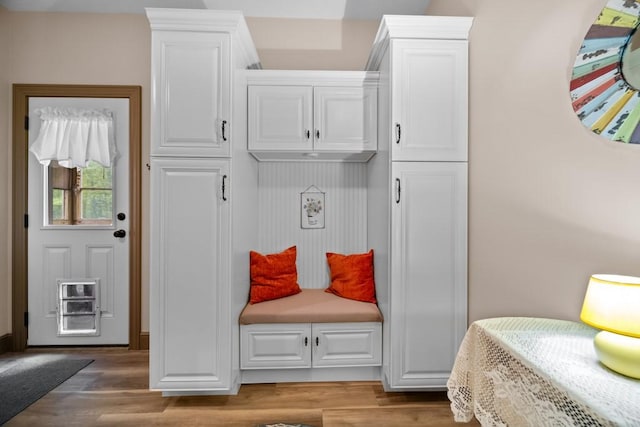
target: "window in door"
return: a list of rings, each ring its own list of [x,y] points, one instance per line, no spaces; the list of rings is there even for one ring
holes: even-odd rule
[[[47,168],[47,177],[46,184],[48,225],[90,225],[111,226],[113,222],[113,189],[112,168],[102,166],[92,161],[86,168],[66,168],[59,165],[57,161],[52,161]]]

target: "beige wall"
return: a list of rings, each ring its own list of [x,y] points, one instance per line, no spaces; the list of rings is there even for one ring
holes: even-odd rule
[[[142,134],[143,152],[142,163],[147,163],[149,148],[150,34],[147,18],[142,15],[128,15],[8,12],[0,9],[0,109],[0,135],[3,141],[0,148],[0,200],[10,200],[11,192],[10,174],[11,154],[10,147],[11,83],[121,84],[142,86],[143,97]],[[341,22],[321,20],[307,20],[253,19],[248,22],[264,68],[337,69],[363,69],[377,28],[378,22],[356,21]],[[9,267],[10,245],[10,218],[11,206],[7,203],[0,209],[0,242],[7,242],[0,247],[0,336],[11,331],[10,271]],[[149,179],[147,169],[143,167],[143,224],[142,331],[148,331],[148,207]]]
[[[525,315],[577,319],[586,281],[591,273],[606,272],[640,275],[640,226],[639,165],[640,147],[612,143],[587,131],[576,118],[569,103],[568,86],[573,60],[585,33],[607,0],[542,0],[535,2],[520,0],[432,0],[427,13],[437,15],[476,15],[471,34],[470,81],[470,230],[469,253],[470,319],[508,315]],[[147,162],[149,110],[149,31],[145,16],[36,13],[0,13],[0,138],[0,200],[10,200],[10,83],[86,83],[143,85],[143,163]],[[364,66],[378,23],[349,21],[345,23],[262,19],[248,19],[264,68],[333,69],[360,69]],[[0,337],[10,329],[9,206],[5,204],[0,215],[0,255]],[[143,331],[148,329],[147,228],[143,229]],[[143,218],[148,218],[148,174],[143,168]]]
[[[359,21],[355,20],[347,21],[317,20],[287,20],[267,18],[247,18],[247,22],[258,52],[263,67],[267,69],[285,69],[346,70],[363,70],[368,58],[368,55],[378,28],[379,22],[375,21]]]
[[[0,95],[0,129],[3,142],[0,149],[0,195],[3,200],[10,200],[11,129],[8,125],[11,115],[11,83],[41,83],[139,85],[143,87],[143,111],[142,115],[143,165],[148,160],[149,132],[150,36],[146,18],[142,15],[82,14],[8,12],[0,15],[4,21],[0,26],[5,33],[0,39],[0,46],[7,45],[9,50],[2,56],[0,77],[2,84]],[[10,299],[0,298],[0,337],[11,330]],[[4,286],[10,287],[11,273],[6,261],[4,246],[0,258],[0,291],[6,294]],[[9,214],[11,210],[10,204],[3,204],[0,220],[0,234],[10,229]],[[143,217],[148,217],[148,171],[143,167]],[[147,221],[143,221],[143,238],[147,238]],[[143,283],[148,283],[147,268],[143,268]],[[147,251],[143,252],[143,262],[147,264]]]
[[[586,130],[573,113],[569,98],[569,82],[574,59],[585,34],[607,0],[524,1],[502,0],[457,2],[433,0],[428,13],[445,15],[463,12],[476,16],[471,34],[470,64],[470,262],[469,267],[470,319],[507,315],[538,316],[577,319],[589,275],[593,273],[614,273],[640,275],[640,191],[640,147],[610,142]]]

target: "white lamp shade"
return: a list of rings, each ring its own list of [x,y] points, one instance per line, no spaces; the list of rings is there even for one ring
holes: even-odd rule
[[[632,337],[640,338],[640,278],[627,276],[599,274],[592,276],[589,282],[580,317],[582,321],[596,328]]]

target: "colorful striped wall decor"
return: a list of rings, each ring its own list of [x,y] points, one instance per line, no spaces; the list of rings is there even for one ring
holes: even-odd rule
[[[572,106],[581,122],[593,132],[610,140],[628,143],[640,144],[640,96],[638,84],[631,84],[623,73],[623,54],[626,62],[632,53],[640,47],[633,45],[631,41],[640,21],[640,1],[628,0],[609,0],[587,33],[575,60],[570,88]],[[634,69],[625,66],[625,70]],[[637,71],[640,74],[640,65]]]

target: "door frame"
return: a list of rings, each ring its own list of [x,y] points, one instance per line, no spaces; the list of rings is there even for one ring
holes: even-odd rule
[[[129,102],[129,166],[130,179],[129,188],[130,217],[128,236],[130,236],[129,279],[129,349],[134,350],[148,348],[148,335],[141,337],[141,86],[107,85],[24,84],[13,84],[12,151],[12,169],[13,173],[12,198],[12,351],[23,351],[27,348],[28,294],[28,249],[27,245],[28,229],[28,135],[29,97],[120,98],[127,98]]]

